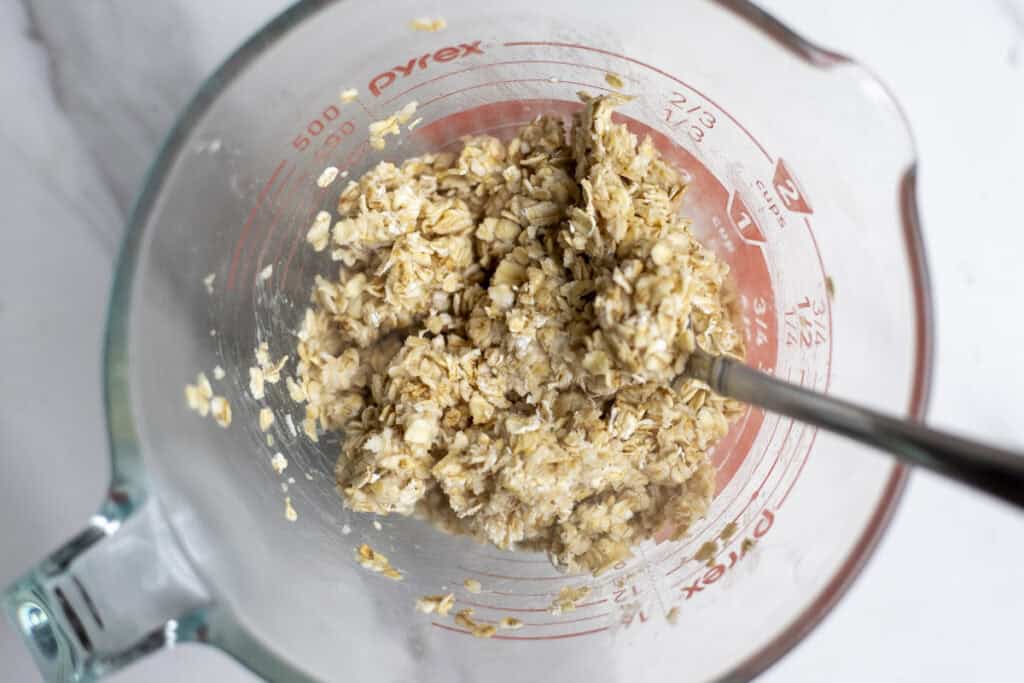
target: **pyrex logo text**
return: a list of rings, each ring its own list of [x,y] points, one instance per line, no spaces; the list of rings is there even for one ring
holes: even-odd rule
[[[380,95],[382,90],[390,86],[397,78],[400,73],[403,78],[411,75],[415,69],[427,70],[429,61],[440,62],[446,62],[472,54],[483,54],[479,40],[468,44],[462,43],[456,46],[450,46],[442,48],[434,52],[410,59],[404,66],[395,66],[391,70],[375,76],[369,83],[369,90],[375,97]]]

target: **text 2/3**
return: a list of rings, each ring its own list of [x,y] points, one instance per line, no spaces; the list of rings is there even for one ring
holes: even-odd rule
[[[714,128],[717,123],[717,116],[698,102],[694,102],[686,95],[674,90],[665,106],[663,117],[665,122],[674,130],[685,128],[692,139],[698,143],[703,141],[707,132]]]
[[[333,149],[345,137],[355,132],[355,123],[351,120],[346,120],[332,130],[327,129],[340,115],[340,109],[334,105],[330,105],[323,110],[320,116],[308,122],[303,130],[292,140],[292,146],[299,151],[303,151],[310,147],[314,139],[327,132],[321,151]]]

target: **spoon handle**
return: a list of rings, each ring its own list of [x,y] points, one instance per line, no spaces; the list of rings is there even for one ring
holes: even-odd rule
[[[919,423],[891,417],[860,406],[794,385],[753,369],[732,358],[710,355],[698,350],[691,358],[685,375],[703,380],[716,392],[828,430],[890,453],[908,464],[924,467],[1024,508],[1024,454],[1013,452],[929,428]]]

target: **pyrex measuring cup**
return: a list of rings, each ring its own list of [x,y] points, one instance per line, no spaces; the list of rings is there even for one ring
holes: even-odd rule
[[[732,266],[741,295],[750,363],[782,377],[896,413],[921,415],[927,395],[930,340],[927,287],[914,208],[914,151],[902,116],[884,88],[860,66],[804,41],[744,1],[504,3],[485,1],[431,5],[449,24],[440,32],[413,32],[410,20],[427,12],[421,1],[299,3],[252,38],[207,82],[176,126],[149,177],[132,218],[112,299],[106,360],[107,402],[114,474],[108,497],[83,532],[13,586],[4,603],[48,680],[92,680],[154,650],[185,640],[213,644],[271,680],[747,680],[791,648],[834,604],[870,553],[900,494],[905,471],[881,456],[793,421],[750,409],[715,450],[719,493],[706,519],[680,542],[645,542],[632,558],[599,577],[561,575],[537,554],[504,552],[442,533],[415,519],[358,515],[344,509],[332,483],[337,439],[313,443],[296,429],[303,416],[280,382],[258,403],[245,390],[255,346],[265,340],[274,358],[290,352],[314,273],[332,267],[303,243],[314,213],[333,205],[339,185],[321,190],[313,181],[330,164],[357,176],[377,161],[452,146],[466,133],[506,134],[541,112],[572,113],[578,91],[607,92],[614,73],[634,100],[621,108],[620,119],[647,136],[692,178],[685,208],[699,234]],[[479,640],[447,617],[414,613],[415,598],[449,591],[482,622],[516,616],[524,627]],[[227,430],[187,410],[182,387],[219,364],[227,374],[213,388],[229,400],[234,418]],[[423,123],[379,153],[367,144],[367,126],[416,99]],[[364,541],[387,555],[406,579],[395,583],[354,563],[353,549]],[[547,608],[562,586],[592,587],[576,610],[553,615]],[[271,447],[256,423],[261,404],[275,411]],[[270,464],[279,450],[291,463],[281,475]],[[356,103],[338,100],[347,87],[360,90]],[[462,587],[468,577],[481,582],[479,594]],[[298,518],[286,520],[286,495]]]

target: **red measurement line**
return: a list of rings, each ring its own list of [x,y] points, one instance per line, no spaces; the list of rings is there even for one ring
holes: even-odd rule
[[[531,47],[535,46],[556,47],[585,50],[621,59],[651,70],[672,80],[696,93],[722,112],[751,139],[769,161],[772,161],[772,157],[756,138],[727,110],[703,92],[695,87],[665,71],[646,63],[624,55],[601,49],[577,44],[541,41],[516,41],[503,43],[504,47]]]
[[[608,630],[610,628],[606,626],[600,628],[584,631],[566,634],[543,636],[527,636],[495,635],[490,638],[492,640],[519,640],[523,641],[540,640],[556,640],[584,636],[594,634]],[[468,631],[436,622],[430,622],[434,626],[449,631],[466,635],[473,635]]]
[[[743,418],[742,422],[735,426],[734,428],[741,436],[746,428],[746,427],[755,408],[748,406]],[[719,469],[725,469],[726,466],[736,453],[739,450],[734,448],[730,450],[730,451],[719,467]]]
[[[457,568],[462,571],[472,574],[513,581],[549,581],[572,580],[579,580],[583,577],[568,575],[570,576],[538,577],[508,576],[508,575],[495,574],[473,569],[470,569],[460,565]]]
[[[339,167],[339,171],[349,171],[353,165],[362,159],[361,154],[370,149],[368,139],[351,149],[345,159],[345,163]],[[307,226],[296,236],[296,240],[293,244],[292,249],[289,255],[288,264],[289,265],[296,249],[298,243],[303,239],[308,228],[308,221]],[[302,281],[307,261],[303,260],[300,266],[298,278],[299,282]],[[336,209],[336,199],[327,209],[332,215],[332,222]],[[319,196],[315,205],[319,206],[322,200]],[[310,211],[309,221],[311,221],[313,216]],[[324,191],[330,190],[325,188]],[[288,269],[286,265],[286,273]]]
[[[497,611],[536,613],[544,613],[549,612],[549,608],[520,608],[490,605],[474,602],[460,598],[458,603],[484,609],[489,609]],[[576,609],[582,609],[588,607],[606,603],[608,599],[603,599],[585,603],[576,604]]]
[[[788,497],[800,477],[813,449],[818,433],[818,429],[814,427],[811,440],[806,453],[805,453],[798,470],[794,478],[776,506],[776,510],[780,509]]]
[[[824,299],[828,316],[829,344],[826,366],[824,392],[827,393],[831,383],[831,372],[833,348],[833,331],[832,303],[827,294],[827,285]],[[776,510],[780,509],[790,494],[802,474],[804,468],[811,455],[818,433],[818,428],[813,428],[812,437],[807,450],[800,464],[796,474],[777,505]],[[808,217],[804,216],[804,222],[814,247],[823,278],[827,277],[819,245]]]
[[[371,113],[370,109],[359,99],[357,99],[356,102],[363,111],[369,121],[377,118],[377,117]]]
[[[505,592],[493,590],[485,591],[485,593],[507,597],[540,597],[545,598],[557,596],[558,592],[534,593],[519,593]]]
[[[306,183],[311,179],[311,175],[303,172],[297,179],[286,197],[283,210],[288,217],[284,225],[284,237],[278,241],[277,253],[273,260],[274,264],[280,264],[288,238],[292,233],[296,220],[300,212],[295,200],[299,188],[306,187]],[[279,289],[284,285],[287,274],[286,269],[280,278],[277,278],[277,288]],[[305,207],[305,201],[300,205]],[[263,257],[261,253],[261,263]],[[269,235],[267,243],[269,244]]]
[[[540,564],[551,565],[550,561],[545,558],[526,558],[504,557],[496,557],[480,552],[472,552],[471,554],[476,557],[494,562],[505,562],[525,564]]]
[[[259,278],[259,272],[264,264],[264,259],[267,247],[275,229],[282,212],[282,207],[278,202],[283,190],[288,184],[297,167],[291,167],[278,187],[274,192],[270,200],[270,205],[272,212],[271,220],[257,256],[255,258],[255,264],[253,275],[255,278]],[[248,264],[243,266],[241,275],[243,277]],[[294,190],[294,185],[290,192]],[[254,284],[259,280],[254,280]]]
[[[696,543],[697,539],[695,536],[687,539],[666,555],[658,559],[655,563],[659,565],[675,557]],[[776,422],[775,426],[759,457],[757,459],[759,463],[764,458],[770,449],[781,423],[786,419],[780,416]],[[739,498],[737,497],[727,503],[718,515],[706,528],[713,528],[728,512],[729,507]],[[746,488],[753,479],[756,471],[756,466],[750,473],[745,481],[739,489],[740,493]],[[792,369],[787,369],[787,379],[789,379],[792,373]],[[748,501],[744,509],[750,506],[750,501],[754,499],[748,496]]]
[[[269,179],[260,191],[258,195],[256,203],[253,207],[244,225],[238,240],[236,243],[229,270],[227,289],[232,290],[238,263],[247,235],[251,229],[257,213],[270,188],[275,182],[277,177],[286,164],[283,159],[275,169]]]
[[[744,537],[751,528],[756,527],[759,522],[759,516],[755,516],[726,543],[722,547],[717,554],[720,555],[726,552]],[[679,580],[670,587],[674,589],[683,584],[688,582],[695,576],[703,571],[707,568],[702,566]],[[802,426],[801,430],[798,434],[794,451],[796,452],[803,437],[807,433],[808,429],[806,426]],[[770,494],[766,498],[767,501],[775,494],[785,478],[785,470]],[[750,503],[737,516],[736,521],[740,518],[746,510]],[[785,439],[780,449],[780,455],[785,446]],[[768,477],[766,477],[765,482],[762,482],[762,487],[766,482]],[[791,431],[793,426],[791,423],[790,429]],[[750,502],[754,500],[753,496]]]
[[[735,519],[740,519],[758,497],[777,465],[791,433],[796,421],[789,419],[790,424],[778,450],[776,457],[767,473],[754,493],[749,496],[746,503],[739,513],[736,514]],[[666,577],[683,567],[679,565],[665,575]],[[742,531],[745,531],[751,525],[747,525]]]
[[[550,79],[538,78],[526,78],[524,79],[510,79],[477,84],[443,94],[435,97],[419,105],[420,110],[438,101],[454,95],[477,89],[499,85],[543,82],[548,83]],[[614,92],[609,88],[588,83],[573,81],[560,80],[559,82],[602,91],[607,92]]]
[[[810,433],[816,436],[816,428],[812,428],[804,423],[795,443],[793,451],[795,456],[794,461],[796,461],[800,453],[800,443],[806,434]],[[789,462],[772,491],[766,498],[769,502],[786,480],[786,475],[794,465],[794,462]],[[802,471],[803,465],[810,451],[809,450],[804,453],[804,457],[799,459],[799,465],[796,476],[793,480],[795,483]],[[776,504],[774,509],[778,510],[778,505]],[[811,444],[813,445],[813,435]],[[791,488],[792,484],[788,487]]]
[[[786,479],[786,476],[793,467],[800,453],[800,443],[808,432],[812,433],[812,438],[804,454],[796,474],[789,486],[790,490],[802,473],[803,465],[810,453],[817,433],[817,429],[809,427],[809,425],[803,424],[793,449],[794,458],[787,463],[775,486],[770,494],[766,498],[766,506],[770,503],[771,499],[775,494]],[[814,374],[807,386],[814,388],[818,375]],[[778,503],[774,509],[779,510]]]
[[[315,193],[315,197],[306,201],[299,209],[299,216],[306,215],[306,221],[300,222],[295,232],[285,265],[284,278],[286,278],[290,270],[290,266],[298,245],[304,238],[310,227],[315,212],[323,199],[323,195],[328,191],[328,188],[319,188]]]
[[[409,88],[386,100],[383,104],[390,104],[410,93],[420,88],[441,80],[471,71],[506,65],[535,64],[549,64],[576,67],[606,73],[606,69],[579,63],[556,60],[509,60],[476,65],[443,74],[422,82]],[[569,82],[558,79],[557,83],[564,82]],[[544,81],[550,82],[550,78],[545,78]]]
[[[611,615],[611,612],[604,612],[596,615],[567,620],[540,622],[534,622],[522,621],[523,626],[542,627],[564,625],[596,620],[606,618]],[[498,624],[500,620],[486,619],[478,619],[474,618],[475,621],[492,624]]]

